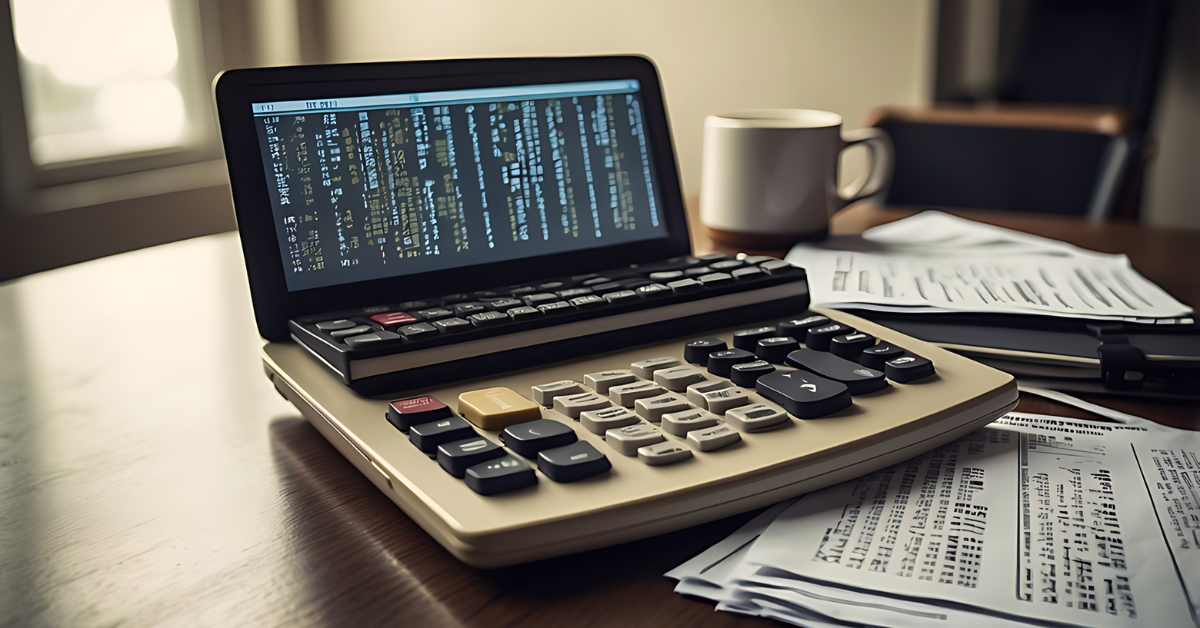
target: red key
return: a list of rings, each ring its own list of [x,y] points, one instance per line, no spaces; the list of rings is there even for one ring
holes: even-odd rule
[[[444,404],[430,395],[392,401],[386,419],[399,429],[407,431],[411,426],[426,423],[453,416],[452,411]]]
[[[380,324],[388,331],[394,331],[397,327],[418,322],[416,318],[405,312],[391,312],[391,313],[377,314],[370,319]]]

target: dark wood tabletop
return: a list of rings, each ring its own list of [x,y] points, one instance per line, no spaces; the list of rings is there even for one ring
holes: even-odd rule
[[[496,570],[477,570],[457,562],[366,480],[274,391],[263,375],[236,234],[227,234],[162,246],[36,275],[0,286],[0,626],[276,626],[767,626],[768,621],[715,612],[709,603],[677,596],[663,573],[706,548],[750,518],[751,513],[607,549]],[[1065,219],[972,212],[975,219],[1058,238],[1092,249],[1130,254],[1136,268],[1186,303],[1200,303],[1200,279],[1188,263],[1200,248],[1200,233]],[[1104,404],[1176,426],[1200,427],[1200,410],[1193,404],[1092,398]],[[834,232],[849,234],[912,212],[857,207],[835,217]],[[1059,404],[1024,398],[1019,410],[1084,417],[1088,414]],[[696,232],[696,250],[710,250],[714,245]]]

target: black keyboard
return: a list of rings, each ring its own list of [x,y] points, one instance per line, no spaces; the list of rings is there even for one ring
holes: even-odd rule
[[[804,270],[772,257],[714,255],[690,256],[570,277],[553,277],[531,283],[302,317],[288,321],[291,335],[357,391],[366,394],[408,389],[448,379],[461,379],[626,347],[663,337],[742,323],[803,310],[809,304]]]

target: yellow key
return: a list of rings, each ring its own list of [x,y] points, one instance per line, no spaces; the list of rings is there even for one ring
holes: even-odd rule
[[[508,388],[497,387],[466,392],[459,395],[458,412],[467,420],[482,429],[489,430],[500,430],[515,424],[541,419],[540,406]]]

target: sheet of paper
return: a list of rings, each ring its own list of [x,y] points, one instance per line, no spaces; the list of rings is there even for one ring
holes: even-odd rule
[[[1200,614],[1200,434],[1193,433],[1187,437],[1150,444],[1135,444],[1134,448],[1163,533],[1194,609]]]
[[[1135,271],[1126,256],[1095,253],[1064,243],[962,219],[939,212],[925,212],[917,216],[871,229],[860,237],[835,237],[819,243],[801,243],[788,252],[787,261],[806,268],[813,304],[834,307],[854,307],[901,312],[970,312],[1030,314],[1126,320],[1169,318],[1189,315],[1191,310]]]

